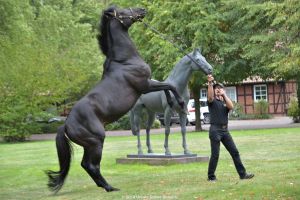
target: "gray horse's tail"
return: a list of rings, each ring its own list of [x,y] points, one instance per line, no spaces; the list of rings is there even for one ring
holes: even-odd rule
[[[134,109],[133,109],[129,112],[130,114],[130,122],[132,134],[135,136],[137,135],[137,132],[136,127],[134,121],[135,114],[134,113]]]
[[[56,143],[57,153],[59,161],[60,169],[59,171],[52,171],[50,170],[46,171],[46,175],[47,174],[49,179],[48,184],[49,189],[55,192],[55,193],[59,191],[63,185],[66,177],[67,177],[70,166],[72,153],[72,147],[69,140],[65,135],[65,125],[63,125],[58,128],[58,130],[56,138]]]

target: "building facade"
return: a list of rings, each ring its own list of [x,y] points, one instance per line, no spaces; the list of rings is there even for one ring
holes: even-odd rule
[[[262,99],[266,100],[269,104],[268,111],[269,114],[278,115],[286,115],[288,106],[290,99],[293,95],[296,95],[297,87],[296,81],[290,80],[292,81],[275,81],[271,79],[267,80],[263,80],[257,76],[253,78],[249,78],[245,80],[238,84],[233,85],[231,84],[224,84],[225,86],[226,93],[232,101],[240,104],[243,108],[245,114],[254,114],[254,103]],[[200,91],[200,98],[207,98],[207,88],[202,88]]]

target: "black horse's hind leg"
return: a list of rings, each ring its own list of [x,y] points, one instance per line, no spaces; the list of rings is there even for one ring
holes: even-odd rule
[[[91,177],[97,185],[99,187],[101,187],[104,188],[107,192],[116,191],[120,190],[109,185],[101,174],[100,169],[100,164],[102,156],[103,145],[104,139],[99,141],[99,144],[93,145],[88,147],[84,147],[84,153],[81,165],[87,172]]]
[[[164,90],[164,94],[165,93],[168,105],[172,108],[173,107],[173,103],[169,90]]]

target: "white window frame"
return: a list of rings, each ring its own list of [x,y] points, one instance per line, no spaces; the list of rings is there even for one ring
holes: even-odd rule
[[[261,84],[257,85],[253,85],[253,91],[254,95],[253,93],[254,102],[258,102],[260,100],[264,98],[258,99],[257,100],[257,96],[256,94],[258,86],[260,89],[260,94],[262,90],[261,91],[261,87],[265,86],[264,87],[267,89],[265,90],[266,94],[265,97],[267,97],[263,100],[268,101],[268,89],[267,84]],[[262,96],[261,93],[260,96]]]
[[[225,90],[227,95],[233,102],[237,102],[237,96],[236,87],[234,86],[230,87],[225,87]],[[228,90],[235,91],[233,93],[235,94],[232,96],[233,95],[228,95]]]
[[[207,92],[207,88],[201,88],[200,91],[200,99],[207,99]],[[206,94],[204,97],[203,94],[205,93]],[[205,91],[206,92],[204,92],[204,91]]]

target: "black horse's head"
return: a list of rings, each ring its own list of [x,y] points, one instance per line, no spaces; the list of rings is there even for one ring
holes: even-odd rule
[[[137,21],[141,21],[145,16],[146,14],[146,10],[143,8],[133,8],[123,9],[113,6],[111,7],[110,7],[103,12],[103,15],[111,19],[115,19],[118,20],[121,24],[127,28],[129,28],[133,23]]]
[[[122,27],[124,31],[128,31],[129,28],[134,22],[142,20],[146,14],[146,10],[142,8],[134,8],[122,9],[116,7],[116,6],[112,6],[103,11],[101,18],[101,22],[99,26],[99,33],[97,36],[97,40],[98,38],[99,45],[103,53],[107,56],[109,48],[110,43],[109,40],[109,32],[114,32],[112,33],[116,34],[115,30],[109,30],[113,27],[118,27],[116,26]],[[112,27],[111,24],[115,24]]]

